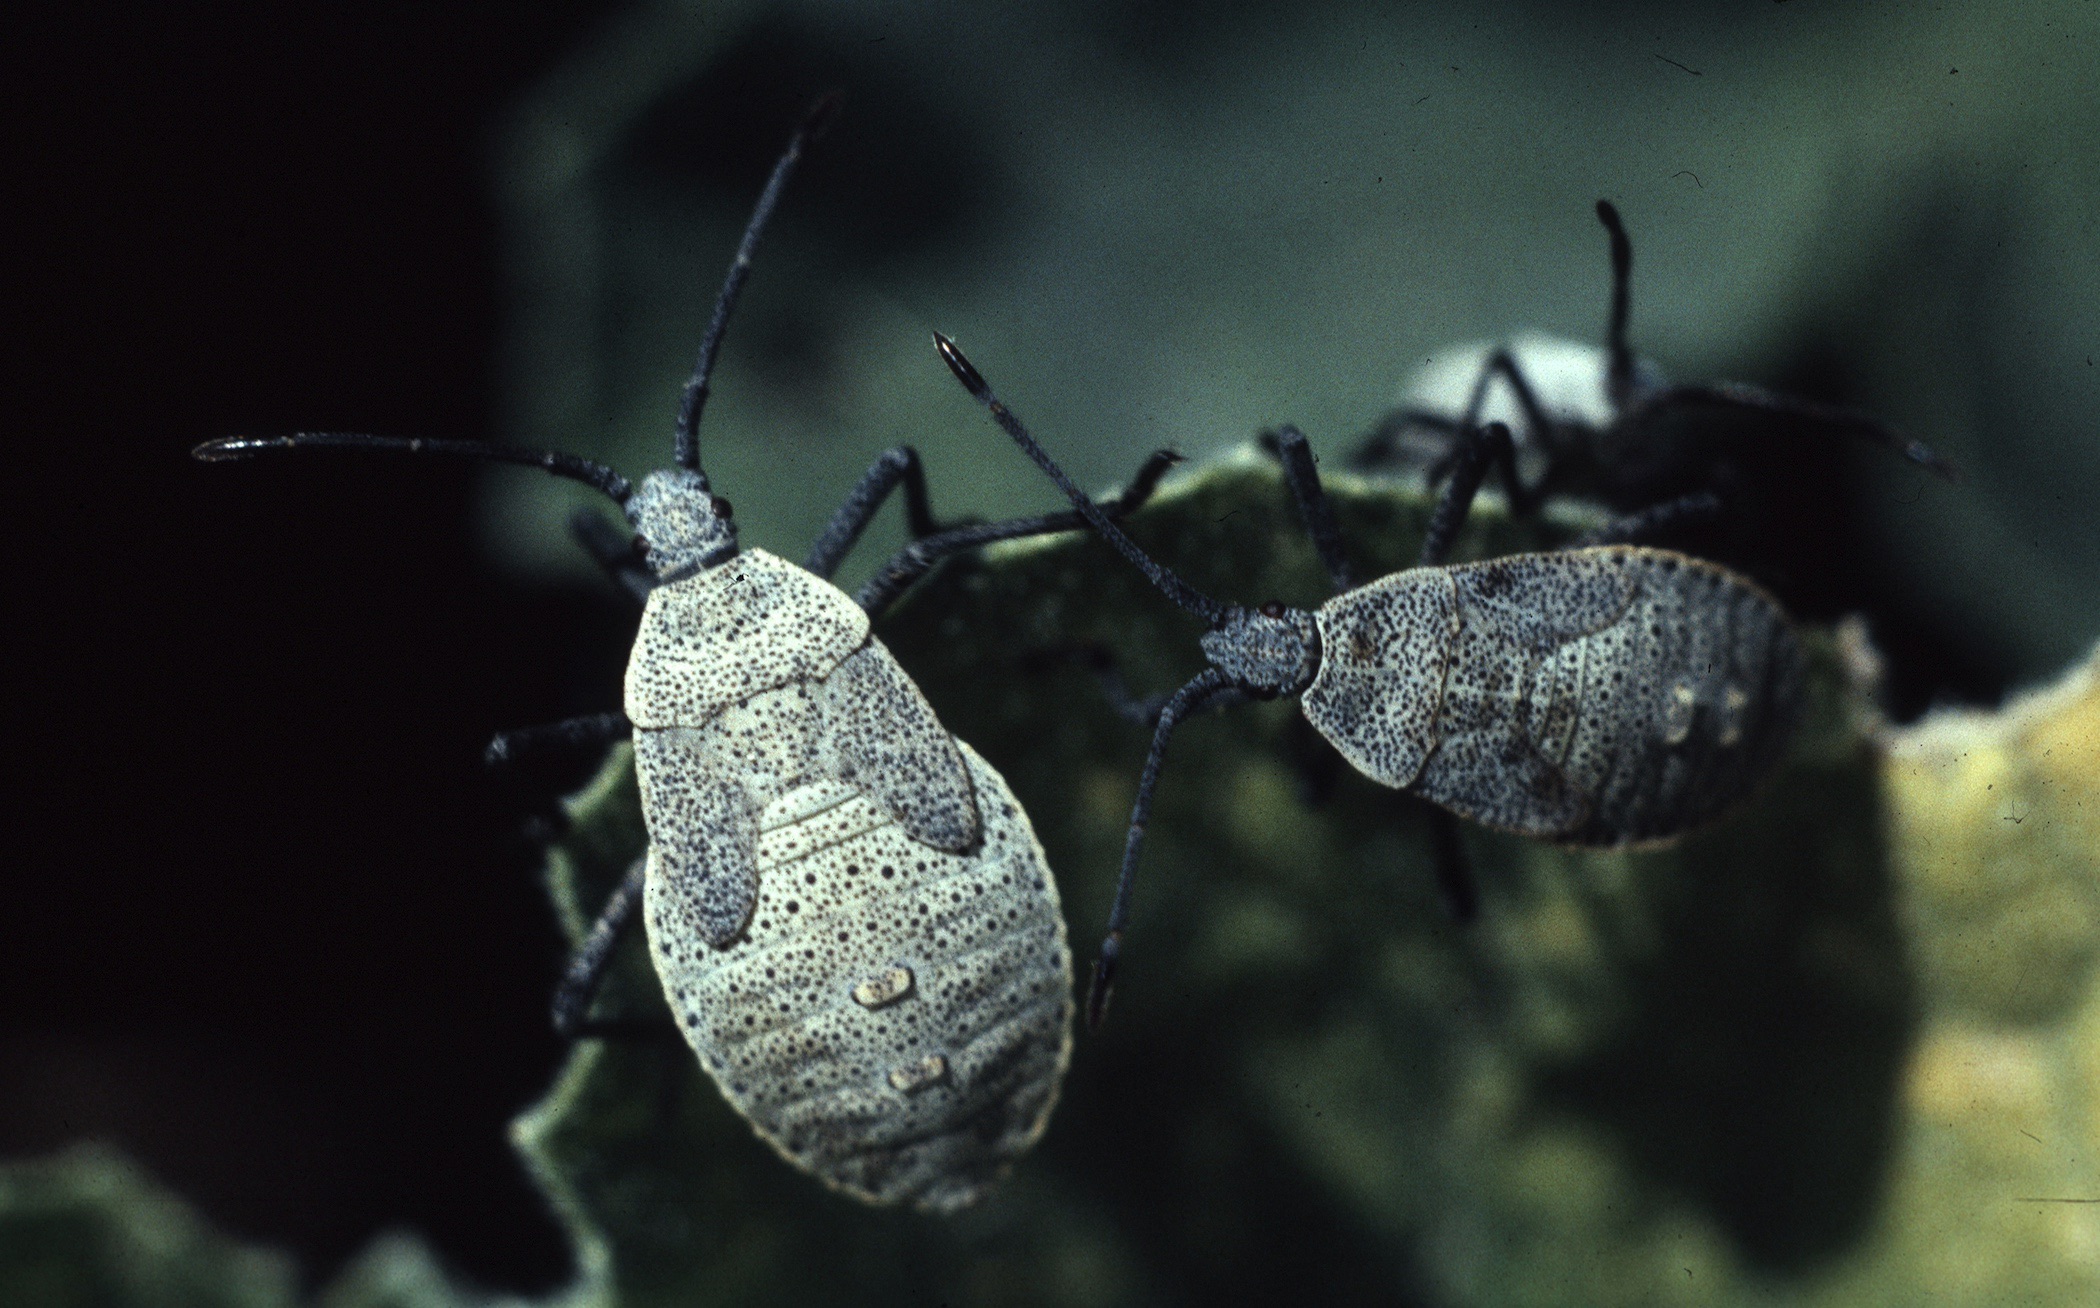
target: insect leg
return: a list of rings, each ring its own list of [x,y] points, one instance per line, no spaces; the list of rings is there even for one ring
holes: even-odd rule
[[[1441,462],[1462,430],[1462,425],[1448,414],[1414,407],[1402,407],[1384,415],[1347,458],[1348,466],[1358,469],[1370,469],[1386,463],[1399,461],[1402,439],[1411,429],[1423,429],[1445,437],[1442,450],[1433,462]]]
[[[1614,408],[1624,409],[1633,393],[1635,364],[1627,338],[1630,298],[1631,246],[1616,208],[1609,201],[1600,199],[1596,206],[1596,212],[1609,237],[1613,269],[1611,302],[1607,330],[1608,363],[1607,390]]]
[[[660,1033],[662,1023],[591,1019],[589,1013],[615,949],[633,921],[642,899],[646,857],[637,860],[611,894],[582,944],[569,961],[553,998],[552,1017],[555,1030],[566,1039],[597,1038]]]
[[[571,535],[615,583],[639,601],[645,601],[656,580],[641,560],[634,535],[615,526],[602,515],[590,510],[579,510],[567,520]]]
[[[1454,922],[1462,926],[1471,924],[1477,918],[1479,910],[1479,894],[1457,817],[1448,810],[1423,801],[1429,817],[1433,867],[1439,891]]]
[[[1210,667],[1177,690],[1161,710],[1152,743],[1141,777],[1107,930],[1090,979],[1086,1008],[1088,1028],[1097,1030],[1104,1017],[1120,952],[1121,939],[1128,917],[1136,863],[1152,805],[1154,789],[1168,740],[1181,720],[1204,701],[1228,688],[1222,673]]]
[[[1882,422],[1850,409],[1778,394],[1745,383],[1719,382],[1702,385],[1670,386],[1645,395],[1625,413],[1618,427],[1626,434],[1667,415],[1684,410],[1730,410],[1807,424],[1882,447],[1948,481],[1960,481],[1960,469],[1921,442],[1904,436]]]
[[[527,754],[548,748],[565,749],[608,745],[631,736],[632,724],[621,712],[609,712],[581,716],[552,723],[498,733],[484,750],[484,760],[492,766],[510,763]]]
[[[1469,430],[1457,451],[1449,480],[1434,507],[1419,560],[1422,566],[1440,566],[1445,563],[1491,461],[1501,460],[1510,481],[1515,481],[1513,444],[1508,427],[1498,422]]]
[[[1530,437],[1555,456],[1558,429],[1546,412],[1518,363],[1506,348],[1497,347],[1485,361],[1459,422],[1460,433],[1477,430],[1489,385],[1498,375],[1506,381],[1524,417]],[[1522,485],[1513,453],[1501,466],[1511,513],[1522,517],[1531,514],[1543,498],[1545,486],[1527,489]],[[1462,437],[1446,458],[1428,472],[1431,485],[1448,475],[1454,475],[1465,456],[1465,444]]]
[[[867,471],[810,550],[803,567],[818,576],[829,579],[891,493],[902,483],[905,490],[907,519],[913,538],[928,537],[942,530],[932,516],[921,460],[913,447],[902,445],[886,450]]]
[[[1288,486],[1313,544],[1338,593],[1353,589],[1355,583],[1331,505],[1321,485],[1315,461],[1304,433],[1288,423],[1262,436],[1262,443],[1278,457]]]
[[[970,524],[919,537],[885,563],[863,587],[856,598],[866,612],[877,614],[884,610],[915,581],[948,556],[994,542],[1086,528],[1088,522],[1074,509],[1010,519],[1002,522]],[[1147,501],[1166,472],[1181,460],[1173,451],[1161,450],[1150,455],[1121,495],[1102,503],[1100,507],[1111,520],[1119,519]]]
[[[1710,491],[1691,493],[1606,523],[1569,541],[1564,548],[1573,549],[1616,544],[1639,544],[1670,533],[1688,525],[1704,525],[1719,516],[1723,507],[1720,495]]]
[[[1118,717],[1139,726],[1153,727],[1172,692],[1141,696],[1133,692],[1123,675],[1110,648],[1096,642],[1073,642],[1029,651],[1018,659],[1022,672],[1038,674],[1063,665],[1078,665],[1095,675],[1103,698]]]
[[[1296,789],[1301,803],[1309,809],[1320,809],[1331,800],[1347,761],[1301,714],[1291,715],[1285,728],[1284,753],[1296,780]]]

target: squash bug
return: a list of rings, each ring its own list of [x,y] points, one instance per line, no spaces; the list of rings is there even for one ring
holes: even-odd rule
[[[1136,862],[1166,746],[1177,724],[1201,707],[1296,695],[1305,719],[1365,776],[1492,827],[1567,844],[1618,846],[1666,842],[1713,820],[1744,799],[1782,756],[1803,705],[1805,658],[1781,608],[1752,582],[1717,566],[1674,552],[1625,543],[1654,528],[1642,515],[1593,533],[1576,547],[1457,565],[1444,562],[1490,462],[1513,459],[1511,436],[1501,423],[1468,433],[1430,521],[1419,566],[1356,586],[1304,436],[1288,426],[1277,435],[1286,479],[1338,594],[1312,613],[1269,602],[1251,610],[1204,595],[1143,552],[1061,470],[949,339],[935,334],[937,348],[955,376],[1103,536],[1176,604],[1208,624],[1201,646],[1210,665],[1164,701],[1141,776],[1107,934],[1089,986],[1088,1023],[1103,1017],[1126,925]]]
[[[1548,494],[1575,490],[1623,507],[1660,498],[1649,485],[1659,461],[1642,443],[1655,427],[1677,416],[1730,413],[1760,417],[1776,427],[1798,426],[1867,441],[1949,480],[1958,479],[1958,469],[1922,443],[1903,436],[1872,417],[1844,408],[1775,393],[1743,382],[1670,385],[1652,364],[1633,355],[1627,339],[1632,248],[1615,206],[1599,199],[1595,212],[1609,235],[1613,274],[1606,344],[1602,347],[1527,333],[1503,345],[1463,347],[1418,378],[1406,403],[1385,416],[1349,458],[1363,469],[1395,463],[1425,467],[1432,485],[1449,472],[1467,432],[1499,420],[1514,431],[1515,457],[1505,466],[1505,489],[1513,513],[1529,513]]]
[[[524,464],[594,487],[620,506],[638,538],[634,546],[594,514],[573,525],[585,546],[646,602],[625,680],[624,714],[601,714],[497,737],[492,759],[543,743],[606,743],[631,733],[649,846],[612,895],[569,966],[553,1003],[556,1027],[572,1037],[611,1033],[588,1012],[614,947],[639,910],[659,980],[683,1036],[726,1098],[785,1159],[857,1199],[947,1211],[978,1199],[1043,1131],[1070,1056],[1071,962],[1056,886],[1026,815],[994,768],[943,729],[924,696],[871,631],[871,617],[944,557],[988,542],[1084,526],[1074,512],[943,528],[933,521],[917,453],[900,445],[870,469],[799,567],[762,550],[739,550],[730,503],[714,494],[700,464],[697,431],[720,341],[767,221],[804,150],[835,110],[828,96],[798,125],[756,204],[716,303],[675,422],[675,464],[634,485],[611,468],[576,455],[463,442],[320,433],[211,441],[194,452],[211,462],[272,450],[321,447],[445,454]],[[886,498],[902,484],[914,539],[854,600],[827,581]],[[1173,460],[1153,456],[1113,512],[1140,503]]]

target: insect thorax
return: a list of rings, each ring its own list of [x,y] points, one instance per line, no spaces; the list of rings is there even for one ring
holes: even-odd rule
[[[1262,697],[1295,695],[1311,682],[1320,664],[1320,641],[1312,614],[1278,605],[1266,605],[1258,611],[1233,607],[1219,626],[1204,634],[1200,643],[1209,662],[1241,688]]]
[[[648,547],[648,565],[662,579],[717,565],[737,552],[736,530],[726,502],[713,495],[705,475],[693,469],[675,468],[652,472],[626,502],[626,515]]]

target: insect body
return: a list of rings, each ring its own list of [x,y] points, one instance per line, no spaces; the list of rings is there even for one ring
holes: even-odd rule
[[[1070,1056],[1071,964],[1056,888],[1027,818],[996,771],[942,728],[928,702],[870,630],[870,616],[944,556],[992,541],[1084,525],[1072,512],[943,529],[933,523],[916,454],[898,446],[871,469],[800,567],[760,550],[739,551],[729,503],[714,495],[699,463],[696,427],[723,330],[765,223],[797,158],[830,111],[826,100],[798,129],[759,201],[720,296],[676,422],[676,465],[633,486],[614,470],[573,455],[455,442],[323,434],[208,442],[195,453],[214,462],[280,448],[333,447],[453,454],[527,464],[591,485],[620,505],[646,551],[646,571],[600,519],[577,534],[647,602],[626,677],[624,711],[500,736],[490,753],[499,758],[535,742],[605,740],[632,732],[649,847],[612,896],[569,968],[554,1002],[555,1024],[567,1034],[603,1033],[588,1011],[614,947],[640,908],[659,978],[682,1034],[728,1099],[786,1159],[860,1199],[947,1211],[977,1199],[1043,1131]],[[903,484],[915,540],[852,600],[827,581],[888,494]],[[1156,454],[1114,509],[1139,503],[1172,460]]]
[[[1042,1131],[1069,1053],[1070,963],[1055,887],[1027,819],[997,773],[941,727],[923,696],[869,629],[867,613],[824,580],[762,551],[751,551],[653,590],[627,676],[626,703],[650,844],[642,886],[651,955],[684,1034],[732,1104],[787,1158],[859,1197],[946,1209],[970,1202]]]
[[[1365,775],[1491,826],[1562,842],[1608,846],[1670,839],[1712,819],[1743,799],[1781,756],[1801,708],[1805,661],[1798,640],[1777,605],[1753,584],[1719,567],[1664,550],[1613,543],[1449,567],[1442,564],[1490,460],[1509,458],[1509,432],[1499,424],[1470,435],[1430,523],[1421,566],[1355,587],[1303,435],[1285,427],[1277,439],[1287,478],[1339,594],[1312,613],[1273,603],[1254,609],[1220,603],[1149,558],[1077,489],[948,339],[935,338],[950,369],[1101,533],[1174,601],[1209,624],[1201,645],[1210,665],[1165,701],[1142,776],[1114,908],[1089,1000],[1089,1020],[1099,1021],[1120,946],[1137,854],[1166,744],[1179,720],[1207,704],[1299,694],[1305,718]]]
[[[1803,659],[1786,619],[1764,593],[1720,568],[1663,549],[1611,546],[1404,571],[1339,595],[1313,614],[1322,657],[1299,702],[1307,719],[1363,774],[1490,826],[1570,843],[1609,845],[1665,839],[1709,821],[1739,801],[1779,758],[1800,705]]]
[[[1661,469],[1661,460],[1644,439],[1658,423],[1679,415],[1729,413],[1760,416],[1771,424],[1799,426],[1867,440],[1951,480],[1955,467],[1925,446],[1860,413],[1732,382],[1672,386],[1651,363],[1634,357],[1627,340],[1632,249],[1614,205],[1600,200],[1595,211],[1610,236],[1614,283],[1606,345],[1599,346],[1525,333],[1500,346],[1475,345],[1450,352],[1417,377],[1401,407],[1384,417],[1351,458],[1364,468],[1395,462],[1424,466],[1434,481],[1448,471],[1466,432],[1500,420],[1514,432],[1515,456],[1504,471],[1512,511],[1529,512],[1547,493],[1574,489],[1625,506],[1657,498],[1649,483]]]

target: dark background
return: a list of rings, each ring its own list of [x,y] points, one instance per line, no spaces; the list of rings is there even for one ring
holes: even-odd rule
[[[503,581],[472,546],[466,466],[256,464],[235,477],[191,462],[188,447],[211,436],[320,427],[490,438],[500,292],[488,159],[503,110],[610,6],[193,5],[179,12],[90,5],[11,21],[7,424],[13,454],[9,605],[16,658],[15,809],[0,949],[0,1156],[34,1155],[86,1136],[114,1141],[237,1236],[289,1245],[319,1277],[385,1226],[414,1226],[470,1276],[507,1286],[547,1286],[565,1274],[564,1244],[513,1160],[501,1124],[544,1087],[560,1053],[544,1012],[560,949],[520,827],[528,789],[484,771],[478,753],[490,729],[610,704],[574,702],[575,687],[617,685],[618,639],[590,598]]]

